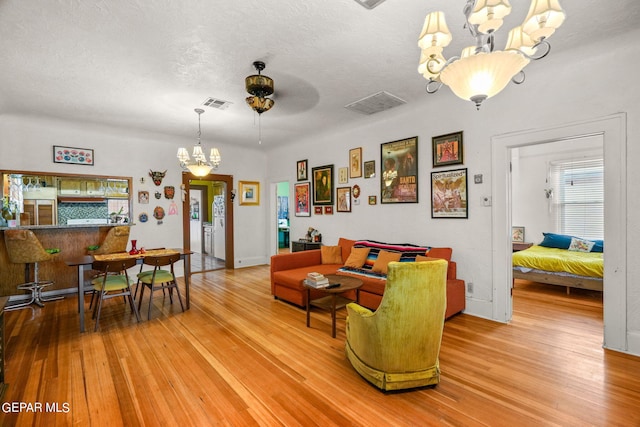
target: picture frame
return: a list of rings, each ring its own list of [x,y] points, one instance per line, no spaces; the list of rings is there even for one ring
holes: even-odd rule
[[[297,175],[297,181],[303,181],[308,179],[308,159],[303,159],[305,160],[301,160],[297,161],[296,165]]]
[[[138,203],[141,204],[149,204],[149,192],[147,191],[138,191]]]
[[[468,197],[467,168],[431,173],[431,218],[468,218]]]
[[[432,138],[432,151],[433,167],[449,166],[450,165],[463,164],[463,131],[460,131],[444,135],[437,136]]]
[[[359,178],[363,176],[362,167],[362,149],[363,148],[360,147],[349,150],[349,178]]]
[[[377,196],[373,195],[369,195],[371,196],[368,196],[368,204],[371,205],[376,205],[377,203]]]
[[[324,165],[326,166],[314,167],[312,170],[313,192],[313,205],[333,205],[333,198],[334,180],[333,175],[334,165]]]
[[[303,183],[298,183],[294,185],[295,199],[295,211],[294,215],[298,217],[309,217],[311,214],[310,208],[311,206],[311,189],[310,182],[305,182]]]
[[[365,161],[364,164],[364,178],[366,179],[375,177],[375,160],[370,160],[372,161]]]
[[[256,181],[239,181],[240,202],[238,203],[241,205],[260,205],[260,183]]]
[[[324,214],[327,215],[332,215],[333,213],[333,206],[324,206]]]
[[[322,215],[323,213],[323,206],[314,206],[314,214],[317,215]]]
[[[338,169],[338,181],[340,184],[344,184],[348,183],[348,169],[347,167],[343,167]]]
[[[351,187],[339,187],[336,189],[337,197],[337,212],[351,212],[352,198],[352,192]]]
[[[515,243],[524,243],[525,241],[525,227],[521,226],[512,226],[512,242]]]
[[[65,146],[53,145],[53,163],[59,163],[81,165],[93,166],[95,162],[95,157],[93,149],[70,147]]]
[[[381,144],[381,174],[380,178],[381,194],[381,203],[385,204],[390,203],[418,203],[418,136],[413,137]]]

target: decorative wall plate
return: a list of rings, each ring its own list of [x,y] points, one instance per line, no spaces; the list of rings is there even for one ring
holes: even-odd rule
[[[175,194],[175,190],[174,186],[165,186],[164,189],[164,195],[166,199],[173,199]]]
[[[158,206],[154,208],[154,210],[153,215],[155,219],[160,220],[162,220],[165,216],[165,210],[160,206]]]
[[[359,197],[360,193],[360,189],[359,185],[355,185],[354,184],[352,193],[354,198],[357,199]]]
[[[147,213],[140,213],[138,217],[138,218],[141,223],[144,223],[148,221],[148,217]]]

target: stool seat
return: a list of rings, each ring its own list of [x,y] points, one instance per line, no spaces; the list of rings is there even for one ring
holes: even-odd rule
[[[17,229],[19,230],[4,230],[5,242],[9,259],[12,263],[19,264],[25,264],[25,283],[17,285],[17,289],[31,291],[31,299],[26,302],[6,307],[5,310],[12,310],[26,307],[32,304],[44,307],[43,302],[61,299],[63,297],[45,298],[42,295],[42,289],[55,283],[51,281],[43,281],[39,280],[39,263],[52,260],[53,255],[47,252],[42,246],[40,242],[31,230]],[[30,280],[30,265],[34,266],[33,280]]]

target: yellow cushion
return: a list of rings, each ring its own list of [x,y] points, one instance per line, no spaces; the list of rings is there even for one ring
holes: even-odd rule
[[[341,246],[321,246],[321,256],[322,264],[342,264]]]
[[[394,261],[399,261],[402,254],[381,250],[379,253],[377,258],[371,270],[378,273],[387,274],[388,263]]]
[[[357,268],[361,268],[364,264],[366,260],[370,250],[370,248],[362,247],[364,248],[352,248],[351,253],[347,259],[345,263],[345,267]]]
[[[155,284],[162,283],[173,282],[174,278],[170,271],[162,270],[157,270],[155,277]],[[146,284],[151,284],[153,277],[153,270],[149,270],[151,271],[147,271],[137,274],[140,281]]]
[[[110,291],[121,290],[126,289],[129,285],[133,283],[130,278],[128,284],[125,275],[108,275],[105,285],[105,291]],[[92,280],[92,285],[94,290],[100,292],[102,289],[104,278],[104,276],[99,276]]]

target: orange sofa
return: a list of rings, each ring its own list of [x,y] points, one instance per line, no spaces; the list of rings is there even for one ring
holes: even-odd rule
[[[270,275],[271,279],[271,292],[274,298],[289,302],[302,307],[306,307],[306,289],[303,285],[303,281],[309,272],[317,272],[323,274],[335,274],[356,277],[363,281],[363,286],[359,289],[358,303],[375,311],[380,303],[383,295],[386,281],[384,278],[373,277],[337,270],[341,269],[349,256],[356,241],[343,238],[340,238],[338,244],[341,248],[342,264],[322,264],[321,249],[275,255],[271,257]],[[446,296],[447,304],[444,318],[448,318],[465,309],[465,282],[457,278],[456,262],[450,260],[452,252],[452,248],[429,248],[426,252],[429,257],[446,259],[448,263]],[[323,295],[321,291],[311,290],[311,298],[315,299]],[[355,292],[352,290],[350,297],[355,299]]]

